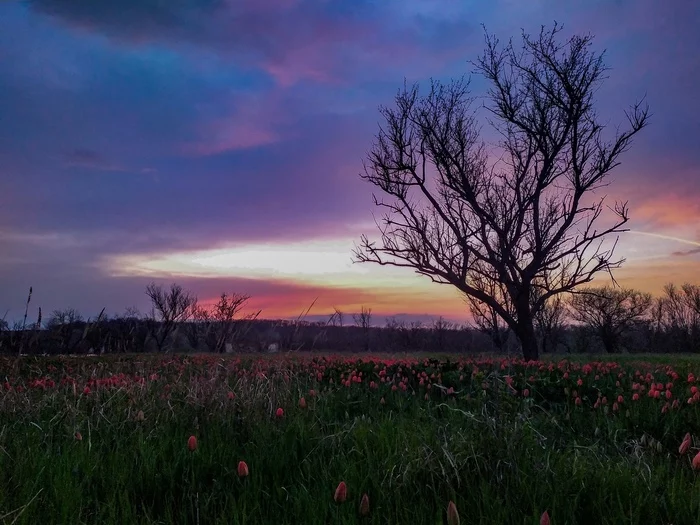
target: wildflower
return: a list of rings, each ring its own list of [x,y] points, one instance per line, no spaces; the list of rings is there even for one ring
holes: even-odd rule
[[[369,513],[370,508],[369,505],[369,498],[367,493],[364,493],[361,499],[359,508],[359,512],[360,516],[367,516]]]
[[[347,487],[345,482],[341,481],[338,485],[335,491],[334,496],[334,501],[337,503],[342,503],[346,501],[347,495]]]
[[[189,450],[193,452],[197,449],[197,438],[193,435],[189,437],[188,442],[188,446]]]
[[[237,468],[238,476],[241,478],[247,477],[249,474],[249,469],[245,461],[239,461],[238,467]]]
[[[550,525],[550,518],[548,513],[546,509],[541,516],[540,521],[540,525]]]
[[[680,446],[679,447],[679,454],[683,455],[687,452],[692,442],[692,438],[690,433],[686,433],[682,442]]]
[[[305,398],[303,397],[301,397],[299,401],[299,407],[303,409],[306,408],[307,404]]]
[[[280,407],[281,408],[277,408],[276,413],[276,417],[281,418],[284,416],[284,410]]]
[[[458,512],[456,506],[453,501],[449,501],[447,508],[447,521],[448,525],[460,525],[460,520]]]

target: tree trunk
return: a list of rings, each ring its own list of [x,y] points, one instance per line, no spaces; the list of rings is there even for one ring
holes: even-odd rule
[[[604,347],[607,353],[612,354],[616,354],[619,346],[618,342],[618,338],[616,334],[606,330],[603,330],[601,334],[601,339]]]
[[[523,358],[526,360],[538,360],[539,356],[539,350],[538,343],[534,327],[533,319],[528,310],[527,313],[518,315],[518,319],[516,327],[514,331],[521,345],[523,353]]]

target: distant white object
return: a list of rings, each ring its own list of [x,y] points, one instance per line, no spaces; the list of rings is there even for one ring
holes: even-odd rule
[[[233,345],[230,343],[226,343],[225,346],[225,352],[228,353],[233,353]]]
[[[268,351],[269,353],[273,353],[278,352],[279,348],[279,347],[278,343],[272,343],[268,345]]]

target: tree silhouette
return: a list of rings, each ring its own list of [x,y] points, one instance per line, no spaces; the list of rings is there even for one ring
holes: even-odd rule
[[[599,272],[611,272],[625,260],[613,260],[614,243],[604,247],[605,236],[622,232],[629,215],[626,202],[605,208],[605,197],[597,198],[591,193],[605,185],[621,154],[629,148],[633,136],[648,123],[648,108],[639,101],[626,114],[630,126],[604,138],[605,127],[594,109],[594,94],[607,74],[602,55],[591,51],[592,35],[574,36],[560,44],[560,26],[542,30],[536,38],[523,33],[520,51],[510,42],[504,46],[486,32],[486,52],[473,64],[490,85],[484,106],[488,123],[500,138],[490,149],[481,137],[468,81],[458,80],[445,85],[433,80],[428,96],[419,96],[418,85],[398,91],[395,108],[379,108],[384,120],[360,177],[376,186],[384,197],[373,196],[375,204],[386,213],[377,225],[382,239],[373,242],[364,234],[354,252],[356,261],[410,268],[440,284],[448,284],[493,309],[517,337],[527,360],[539,357],[533,319],[550,298],[588,282]],[[491,283],[497,283],[498,295],[490,294]]]

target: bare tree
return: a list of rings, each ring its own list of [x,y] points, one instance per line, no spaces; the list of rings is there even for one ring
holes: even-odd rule
[[[344,325],[344,316],[343,312],[336,307],[334,307],[334,312],[330,315],[328,323],[330,326],[334,326],[343,327]]]
[[[693,312],[694,316],[696,322],[700,323],[700,285],[695,285],[688,283],[684,283],[682,287],[687,307]]]
[[[51,329],[66,325],[71,325],[84,321],[83,317],[75,308],[69,308],[62,310],[54,310],[47,322],[46,328]]]
[[[225,351],[227,343],[233,344],[241,338],[250,327],[250,322],[256,319],[260,315],[261,311],[254,312],[242,317],[238,317],[240,312],[251,297],[247,295],[233,293],[229,295],[222,293],[218,301],[209,311],[203,310],[200,314],[206,324],[205,338],[209,348],[216,352],[221,353]]]
[[[496,309],[489,303],[479,300],[475,296],[467,295],[466,298],[473,320],[472,324],[474,328],[489,337],[497,351],[502,353],[506,348],[511,332],[506,322]],[[474,280],[476,285],[485,290],[490,296],[495,298],[506,310],[512,311],[507,293],[504,293],[503,285],[499,283],[496,279],[484,279],[481,275],[476,275]]]
[[[365,306],[361,306],[361,310],[358,314],[353,314],[353,319],[356,326],[362,329],[363,336],[364,342],[364,350],[368,352],[370,347],[369,342],[369,333],[371,325],[372,312],[371,308],[366,308]]]
[[[165,350],[168,339],[175,334],[178,323],[187,320],[196,306],[197,298],[186,291],[179,285],[173,283],[167,292],[161,285],[150,283],[145,290],[152,303],[152,310],[148,320],[150,334],[153,338],[159,351]]]
[[[597,288],[589,287],[581,290],[572,295],[569,305],[570,305],[572,318],[585,324],[596,332],[608,353],[616,353],[619,348],[623,334],[633,326],[635,322],[640,321],[648,312],[652,304],[652,295],[632,289],[606,286]]]
[[[686,283],[679,287],[670,282],[664,288],[664,295],[658,298],[654,314],[655,328],[664,332],[672,341],[677,350],[696,347],[700,341],[700,286]]]
[[[550,350],[555,351],[560,342],[566,318],[566,310],[565,303],[561,295],[557,295],[550,298],[535,314],[535,322],[536,332],[539,334],[540,346],[544,354]]]
[[[433,321],[431,327],[431,331],[434,338],[437,350],[441,352],[445,350],[446,346],[446,336],[447,332],[455,330],[455,324],[446,320],[443,316],[439,316],[439,318]]]
[[[411,268],[438,283],[449,284],[493,309],[517,335],[526,359],[539,357],[533,318],[551,297],[591,281],[595,274],[619,268],[624,259],[613,260],[614,245],[603,248],[605,236],[621,232],[628,219],[627,204],[616,204],[610,208],[612,220],[604,226],[594,224],[603,220],[604,198],[594,199],[591,193],[606,184],[610,173],[648,119],[648,108],[637,102],[626,114],[630,126],[605,139],[604,125],[595,112],[593,95],[607,74],[602,55],[591,51],[591,35],[575,36],[559,44],[559,25],[534,37],[523,33],[519,52],[510,42],[504,47],[486,32],[486,52],[473,64],[491,85],[487,95],[487,121],[501,138],[489,152],[480,135],[467,81],[453,81],[447,85],[434,81],[428,95],[419,97],[417,85],[398,92],[395,108],[379,108],[384,120],[361,177],[379,188],[389,199],[374,198],[375,205],[387,212],[378,226],[382,243],[372,242],[364,234],[355,250],[355,261]],[[480,284],[496,279],[509,299],[506,305]],[[533,288],[542,288],[533,302]]]

